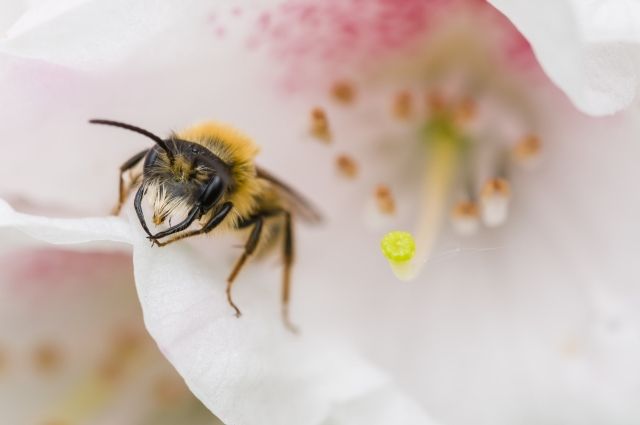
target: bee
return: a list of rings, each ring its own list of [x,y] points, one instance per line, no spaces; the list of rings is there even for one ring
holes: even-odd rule
[[[281,245],[283,267],[282,284],[282,317],[286,327],[295,331],[289,317],[290,279],[294,256],[293,215],[297,216],[310,223],[320,223],[321,216],[310,202],[289,186],[253,162],[259,149],[250,138],[225,125],[209,122],[197,125],[163,139],[144,129],[113,120],[93,119],[89,123],[118,127],[138,133],[154,141],[155,145],[138,153],[121,165],[119,176],[119,199],[113,212],[117,215],[133,190],[138,187],[134,200],[134,208],[143,230],[152,243],[161,247],[186,238],[217,232],[243,232],[248,234],[243,251],[227,277],[226,299],[238,318],[242,313],[232,299],[232,287],[238,274],[250,257],[260,256]],[[154,234],[150,231],[145,218],[142,205],[143,198],[147,199],[153,212],[152,221],[157,227],[168,220],[169,227]],[[171,225],[171,218],[182,218],[178,223]],[[131,173],[131,178],[125,183],[124,173]]]

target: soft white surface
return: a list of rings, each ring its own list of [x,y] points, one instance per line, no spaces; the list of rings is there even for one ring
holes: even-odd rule
[[[569,97],[580,110],[593,115],[607,115],[627,107],[636,99],[640,78],[640,31],[638,27],[640,20],[640,3],[634,0],[489,0],[492,4],[504,13],[529,40],[540,63],[549,76]]]
[[[192,0],[177,2],[166,2],[154,0],[137,1],[119,0],[110,1],[88,0],[44,0],[29,3],[22,14],[13,13],[15,21],[5,26],[4,39],[0,39],[0,52],[26,58],[32,58],[79,69],[94,70],[114,65],[126,58],[150,39],[158,35],[180,21],[202,2]]]
[[[4,227],[19,230],[39,239],[58,244],[71,244],[94,241],[131,242],[131,232],[129,223],[121,218],[113,217],[103,217],[76,219],[52,218],[34,216],[17,212],[4,200],[0,199],[0,228]]]
[[[253,286],[241,303],[246,314],[240,319],[235,318],[225,299],[223,276],[228,265],[226,261],[211,261],[184,243],[160,249],[151,247],[143,232],[136,230],[130,235],[127,221],[108,217],[92,219],[52,219],[16,213],[3,201],[0,226],[17,228],[38,239],[56,244],[98,241],[133,242],[136,284],[147,328],[159,347],[186,381],[196,396],[226,423],[244,425],[268,423],[289,424],[321,424],[334,414],[335,409],[348,405],[348,413],[338,413],[344,424],[359,423],[369,409],[366,399],[379,391],[387,391],[391,397],[389,405],[378,402],[379,419],[368,424],[384,424],[397,408],[399,402],[412,408],[404,413],[410,423],[431,423],[422,410],[390,385],[386,375],[369,364],[342,343],[309,335],[294,336],[286,330],[280,320],[279,310],[263,300],[268,292],[259,287],[259,274],[249,271],[242,281],[252,281]]]

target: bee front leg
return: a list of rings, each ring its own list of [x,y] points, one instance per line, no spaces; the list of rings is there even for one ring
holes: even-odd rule
[[[148,227],[145,220],[144,213],[142,207],[142,200],[144,196],[146,189],[143,183],[138,189],[134,201],[134,207],[138,218],[140,223],[144,230],[147,235],[152,236]]]
[[[173,236],[172,238],[164,242],[159,241],[158,239],[176,233],[181,230],[175,230],[178,226],[182,227],[185,223],[186,220],[169,229],[166,230],[155,235],[151,235],[148,237],[160,246],[164,246],[182,239],[207,233],[211,231],[218,226],[231,211],[234,205],[230,202],[225,202],[204,226],[200,229],[187,232]],[[182,229],[183,231],[188,225]],[[190,225],[193,220],[191,220]]]
[[[150,149],[146,149],[133,156],[123,164],[121,166],[119,170],[119,196],[118,201],[112,212],[113,216],[119,214],[124,203],[138,180],[139,176],[137,176],[127,185],[126,185],[123,177],[124,173],[130,170],[138,164],[146,155]]]

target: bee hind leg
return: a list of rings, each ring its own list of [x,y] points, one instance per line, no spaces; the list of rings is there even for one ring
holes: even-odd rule
[[[290,276],[294,258],[294,242],[293,227],[291,215],[288,211],[284,211],[284,227],[283,250],[283,272],[282,295],[282,319],[286,328],[294,333],[298,333],[297,327],[291,322],[289,312],[290,289],[291,281]]]
[[[112,215],[117,215],[119,214],[124,203],[141,176],[134,177],[127,185],[125,182],[123,177],[124,173],[130,170],[138,164],[146,155],[150,149],[146,149],[133,156],[124,163],[121,166],[119,170],[119,197],[116,206],[112,210]]]
[[[226,294],[229,305],[235,310],[236,317],[240,317],[241,313],[239,309],[233,301],[231,294],[231,290],[236,277],[246,262],[248,258],[255,250],[260,240],[264,221],[264,217],[260,215],[252,218],[240,224],[238,227],[247,227],[253,223],[253,227],[245,246],[244,251],[235,264],[227,280]]]

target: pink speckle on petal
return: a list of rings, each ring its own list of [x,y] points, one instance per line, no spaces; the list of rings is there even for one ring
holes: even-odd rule
[[[258,29],[262,31],[266,30],[269,28],[271,21],[271,16],[268,12],[264,12],[259,16],[258,21]]]
[[[123,253],[99,253],[93,252],[87,253],[71,251],[60,249],[35,249],[13,252],[0,257],[0,279],[10,289],[27,297],[44,297],[51,291],[55,291],[62,287],[91,285],[95,283],[121,280],[123,275],[129,275],[131,271],[131,255]]]
[[[287,0],[270,14],[265,12],[257,18],[254,35],[259,37],[273,57],[284,64],[293,75],[284,78],[303,80],[306,69],[318,73],[321,66],[329,70],[344,69],[348,66],[367,64],[399,53],[416,54],[433,29],[446,25],[446,21],[462,10],[473,16],[477,15],[479,36],[485,36],[485,31],[500,33],[496,47],[502,50],[502,56],[514,63],[525,63],[521,58],[532,57],[529,45],[508,20],[484,0],[325,0],[321,2],[308,0]]]
[[[352,59],[354,53],[361,57],[373,57],[401,48],[407,47],[420,38],[428,27],[430,12],[442,0],[370,0],[366,2],[359,0],[325,0],[321,2],[311,2],[307,0],[290,0],[283,3],[273,14],[264,13],[256,20],[256,32],[269,48],[274,56],[290,63],[292,69],[296,69],[301,62],[316,59],[323,61],[329,60],[339,62]]]

